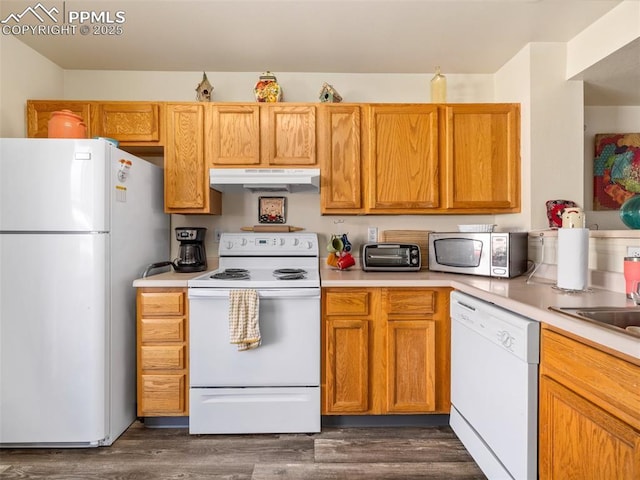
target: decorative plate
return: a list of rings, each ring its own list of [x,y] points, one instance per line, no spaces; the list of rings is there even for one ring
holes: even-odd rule
[[[285,224],[285,201],[286,197],[259,197],[259,217],[258,219],[259,223],[280,224]]]

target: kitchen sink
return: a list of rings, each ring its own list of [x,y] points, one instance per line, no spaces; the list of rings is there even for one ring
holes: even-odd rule
[[[640,337],[640,306],[636,307],[613,307],[603,306],[601,307],[586,307],[580,308],[558,307],[548,307],[552,310],[590,321],[629,334],[633,336]]]

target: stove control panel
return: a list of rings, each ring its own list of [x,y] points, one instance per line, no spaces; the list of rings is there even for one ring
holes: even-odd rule
[[[219,245],[219,256],[319,256],[318,239],[317,233],[264,233],[255,232],[251,233],[222,233]]]

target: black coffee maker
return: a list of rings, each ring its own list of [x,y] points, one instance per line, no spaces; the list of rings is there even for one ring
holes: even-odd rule
[[[201,227],[179,227],[175,229],[176,239],[180,242],[178,256],[173,263],[173,267],[176,272],[184,273],[205,271],[207,268],[207,261],[204,241],[207,228]]]

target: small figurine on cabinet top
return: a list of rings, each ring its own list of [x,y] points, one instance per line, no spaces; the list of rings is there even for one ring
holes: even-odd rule
[[[197,101],[211,102],[211,96],[213,92],[214,88],[212,84],[208,80],[207,76],[205,72],[203,72],[203,78],[201,82],[197,85],[196,90],[197,93],[196,96]]]
[[[277,81],[276,77],[270,72],[269,71],[262,73],[254,87],[254,93],[257,102],[278,102],[282,101],[283,93],[281,88]]]
[[[321,89],[319,95],[320,102],[337,103],[342,102],[342,98],[332,85],[330,85],[324,82]]]

